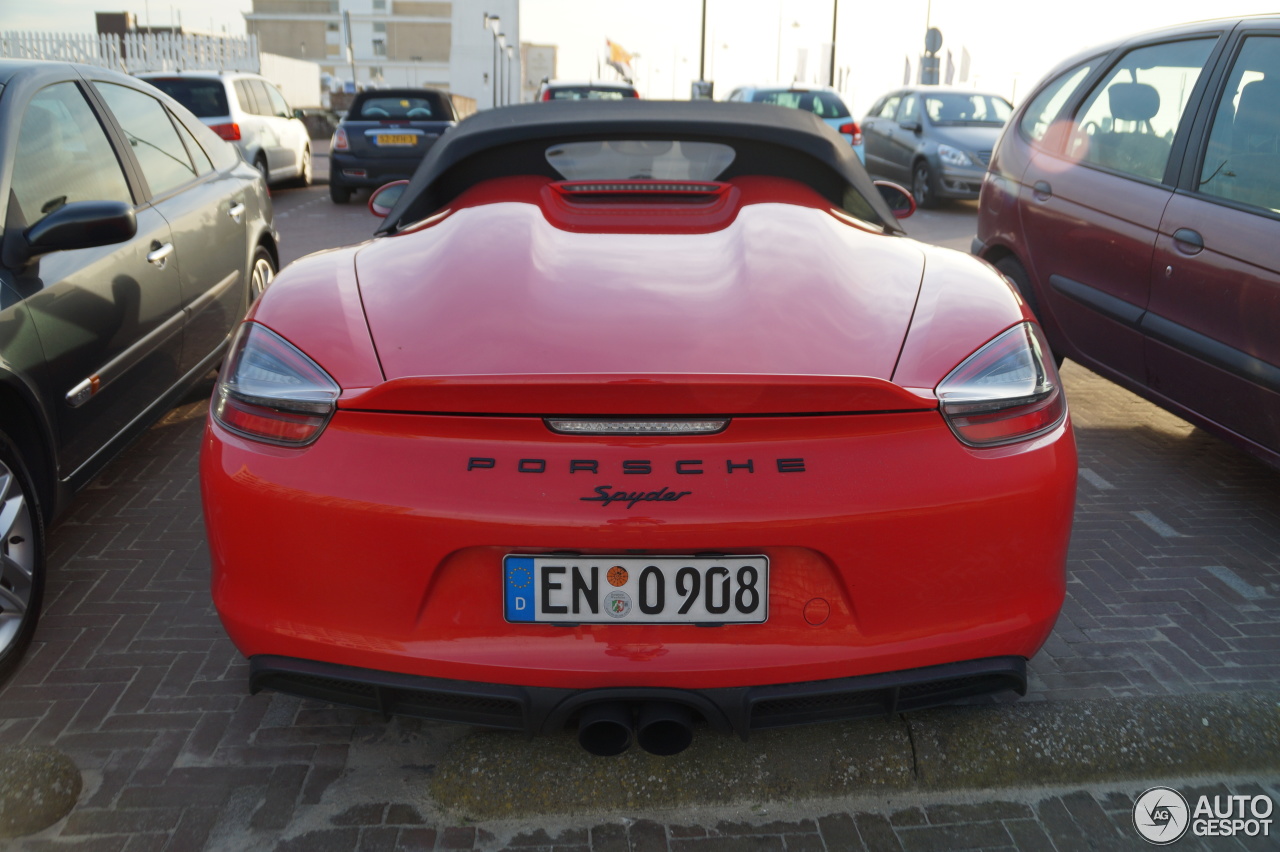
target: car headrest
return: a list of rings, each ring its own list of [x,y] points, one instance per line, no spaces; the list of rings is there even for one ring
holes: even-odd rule
[[[1239,146],[1247,151],[1268,143],[1274,147],[1280,139],[1280,79],[1263,79],[1249,83],[1241,91],[1233,127],[1233,135]]]
[[[1148,121],[1158,113],[1160,104],[1159,93],[1153,86],[1141,83],[1115,83],[1108,89],[1109,103],[1112,115],[1116,120],[1131,121]]]

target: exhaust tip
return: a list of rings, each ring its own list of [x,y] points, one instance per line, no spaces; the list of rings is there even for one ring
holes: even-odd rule
[[[631,707],[622,703],[602,703],[588,706],[582,712],[579,723],[578,740],[581,747],[589,753],[598,756],[615,756],[624,752],[630,747],[633,733]]]
[[[693,715],[689,708],[683,705],[667,702],[648,702],[641,706],[636,730],[637,742],[645,751],[658,756],[672,756],[687,749],[693,740]]]

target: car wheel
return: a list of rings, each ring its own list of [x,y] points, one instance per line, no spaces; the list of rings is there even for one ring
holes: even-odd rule
[[[265,184],[269,185],[269,175],[268,166],[265,157],[260,155],[254,160],[254,167],[258,170],[262,177]]]
[[[296,182],[299,187],[307,187],[311,185],[313,181],[313,166],[311,149],[307,146],[303,151],[300,172]]]
[[[331,178],[329,186],[329,192],[331,200],[337,204],[345,204],[349,202],[351,198],[353,190],[349,187],[334,183]]]
[[[918,207],[928,209],[935,208],[938,202],[932,176],[927,162],[922,160],[917,162],[913,170],[912,183],[912,193]]]
[[[276,269],[275,264],[269,252],[260,245],[255,251],[250,279],[250,303],[256,302],[262,295],[275,277]]]
[[[1036,294],[1029,280],[1029,276],[1021,262],[1015,256],[1007,256],[1002,258],[993,265],[1013,282],[1016,288],[1033,313],[1040,318],[1040,308]],[[1061,355],[1054,353],[1053,357],[1056,365],[1060,367],[1064,359]]]
[[[44,584],[44,532],[34,484],[15,446],[4,433],[0,431],[0,683],[4,682],[16,669],[33,636],[40,613]]]

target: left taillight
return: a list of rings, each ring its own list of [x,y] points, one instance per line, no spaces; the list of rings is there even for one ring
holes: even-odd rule
[[[250,439],[272,444],[295,447],[307,446],[317,440],[334,413],[341,388],[327,373],[293,345],[265,327],[253,322],[242,324],[214,390],[212,415],[224,428]]]
[[[240,126],[236,123],[226,123],[211,125],[210,129],[223,139],[227,141],[238,141],[242,138]]]
[[[863,136],[859,125],[855,122],[850,122],[844,124],[839,127],[839,132],[843,134],[847,134],[851,136],[851,145],[856,146],[862,144],[863,140]]]
[[[944,418],[958,439],[969,446],[990,447],[1026,440],[1051,431],[1065,418],[1067,407],[1060,380],[1042,333],[1037,325],[1028,322],[1018,325],[997,337],[969,357],[947,376],[936,389]]]
[[[345,128],[340,126],[335,129],[331,142],[331,150],[342,151],[348,151],[350,146]]]

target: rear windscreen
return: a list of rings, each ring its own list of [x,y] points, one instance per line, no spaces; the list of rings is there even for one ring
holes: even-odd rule
[[[703,142],[643,140],[613,140],[563,143],[546,149],[546,161],[566,180],[620,180],[639,179],[712,181],[727,169],[735,157],[734,148],[724,144]]]
[[[594,88],[587,86],[578,86],[576,87],[556,87],[549,89],[549,100],[619,100],[638,97],[637,93],[633,90],[609,88]]]
[[[441,97],[425,94],[421,95],[372,95],[353,105],[347,118],[355,120],[384,120],[388,119],[429,120],[452,120],[453,114],[447,102]]]
[[[848,118],[850,113],[840,98],[834,94],[820,91],[790,90],[763,90],[754,92],[751,102],[766,103],[799,109],[813,113],[823,118]]]
[[[219,80],[212,80],[177,78],[160,78],[146,80],[180,103],[198,117],[205,118],[228,116],[230,112],[223,82]]]

